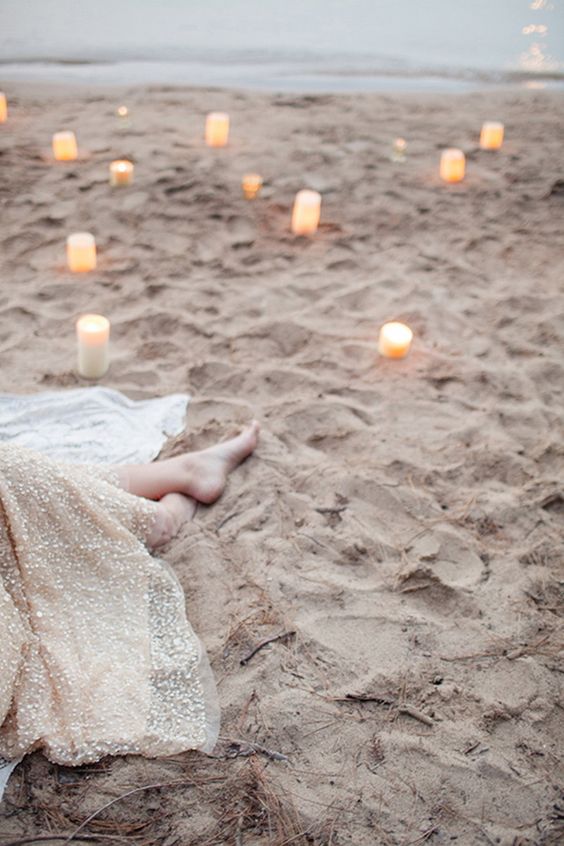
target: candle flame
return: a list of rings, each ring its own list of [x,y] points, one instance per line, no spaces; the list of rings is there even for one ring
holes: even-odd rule
[[[125,105],[122,105],[118,107],[117,111],[117,115],[120,117],[125,117],[129,114],[128,109]]]

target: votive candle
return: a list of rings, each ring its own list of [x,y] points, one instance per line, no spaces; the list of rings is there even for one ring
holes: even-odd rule
[[[77,159],[78,155],[78,151],[76,138],[74,132],[70,131],[62,131],[54,134],[52,140],[53,153],[56,160],[61,161],[72,161]]]
[[[79,232],[68,235],[66,246],[68,267],[73,272],[86,272],[96,269],[96,249],[95,238],[91,233],[85,232]]]
[[[78,352],[78,371],[81,376],[94,379],[102,377],[107,371],[109,366],[109,351],[110,321],[104,316],[97,314],[85,314],[77,320],[76,329]]]
[[[440,164],[440,176],[445,182],[454,183],[462,181],[465,175],[465,155],[461,150],[454,148],[449,148],[442,152]]]
[[[0,92],[0,123],[3,123],[7,121],[8,112],[7,105],[7,100],[6,95],[2,92]]]
[[[484,122],[481,129],[480,140],[480,146],[482,150],[496,150],[502,147],[504,135],[504,125],[500,122]]]
[[[315,234],[319,224],[321,203],[321,196],[318,192],[311,190],[305,189],[299,191],[296,195],[293,207],[291,223],[291,229],[294,234],[300,235]]]
[[[205,139],[208,146],[215,147],[222,147],[226,145],[228,141],[229,131],[229,114],[221,112],[212,112],[207,115],[205,126]]]
[[[242,186],[245,198],[248,200],[252,200],[256,198],[263,184],[263,179],[259,174],[253,173],[243,175]]]
[[[378,350],[381,355],[388,358],[404,358],[409,352],[413,336],[412,330],[405,324],[398,322],[388,322],[381,327],[379,335]]]
[[[113,186],[124,186],[129,185],[133,182],[134,168],[133,163],[127,160],[116,160],[110,163],[110,184]]]

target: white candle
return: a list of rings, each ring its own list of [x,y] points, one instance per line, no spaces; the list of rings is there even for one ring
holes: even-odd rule
[[[380,330],[378,346],[378,350],[381,355],[388,358],[403,358],[408,354],[411,344],[413,336],[412,330],[404,324],[399,322],[390,322],[383,325]]]
[[[70,131],[64,131],[53,134],[52,143],[54,158],[59,161],[72,161],[77,159],[78,155],[78,151],[76,138],[74,132]]]
[[[108,319],[101,315],[95,314],[87,314],[78,319],[76,325],[78,352],[78,372],[82,377],[95,379],[100,378],[107,372],[109,365],[109,347],[110,323]]]
[[[228,141],[229,131],[229,114],[221,112],[212,112],[207,115],[205,126],[205,139],[208,146],[217,147],[222,147],[226,145]]]
[[[117,160],[110,163],[110,184],[113,186],[123,186],[131,184],[133,180],[134,166],[130,161],[124,160]]]
[[[315,233],[318,227],[320,217],[321,195],[315,191],[305,189],[298,192],[296,195],[293,208],[291,224],[291,229],[294,234],[301,235],[311,234]]]
[[[485,122],[482,126],[480,137],[480,147],[484,150],[494,150],[498,149],[502,146],[504,135],[504,125],[500,122]]]
[[[7,100],[6,95],[2,92],[0,92],[0,123],[6,122],[8,114],[7,105]]]
[[[254,173],[250,173],[243,176],[242,183],[243,192],[246,199],[251,200],[256,198],[263,184],[263,178],[258,174]]]
[[[97,261],[95,238],[91,233],[83,232],[79,232],[68,235],[66,245],[68,267],[73,272],[87,272],[95,269]]]
[[[443,151],[440,163],[440,176],[445,182],[454,183],[462,181],[465,175],[465,155],[461,150],[454,148],[450,148]]]

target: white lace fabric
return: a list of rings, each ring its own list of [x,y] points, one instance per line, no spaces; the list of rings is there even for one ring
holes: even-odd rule
[[[0,756],[10,760],[39,748],[54,762],[71,765],[94,761],[105,755],[135,753],[155,757],[195,748],[209,751],[214,747],[219,727],[219,715],[213,678],[204,652],[187,619],[183,591],[170,566],[149,554],[144,543],[155,516],[155,503],[131,495],[118,487],[116,474],[110,467],[61,464],[21,446],[6,444],[0,447]]]

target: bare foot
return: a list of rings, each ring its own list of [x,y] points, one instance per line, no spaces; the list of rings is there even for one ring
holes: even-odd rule
[[[229,440],[207,449],[182,456],[183,468],[185,479],[182,492],[204,504],[212,503],[220,497],[225,487],[228,474],[255,450],[258,441],[259,423],[255,419],[241,434]]]
[[[155,549],[169,542],[178,532],[182,524],[193,518],[197,507],[196,501],[192,498],[183,494],[174,492],[167,494],[159,501],[155,519],[146,543],[150,549]]]

